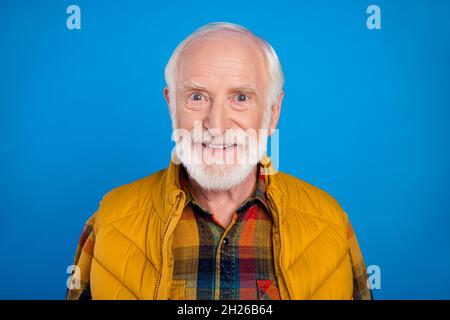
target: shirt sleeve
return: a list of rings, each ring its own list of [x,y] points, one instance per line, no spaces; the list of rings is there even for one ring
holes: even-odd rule
[[[366,268],[360,248],[355,234],[352,225],[348,220],[347,225],[347,237],[348,241],[349,253],[351,261],[353,277],[353,300],[372,300],[373,298],[371,290],[368,285],[368,278]]]
[[[95,222],[94,215],[86,222],[80,238],[78,244],[73,265],[74,265],[72,272],[72,277],[66,293],[66,300],[91,300],[90,284],[89,280],[95,240],[94,224]]]

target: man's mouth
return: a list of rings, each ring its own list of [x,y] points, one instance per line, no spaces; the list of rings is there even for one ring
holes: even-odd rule
[[[222,144],[216,144],[206,143],[202,143],[203,147],[206,148],[210,148],[216,150],[223,150],[232,148],[233,147],[237,145],[235,144],[226,144],[228,145]]]

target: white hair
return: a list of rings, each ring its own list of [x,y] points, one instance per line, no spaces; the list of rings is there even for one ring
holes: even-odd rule
[[[267,95],[267,105],[266,112],[264,112],[263,127],[267,127],[270,121],[271,111],[271,105],[278,103],[278,96],[282,93],[284,82],[284,77],[281,65],[277,55],[275,51],[270,44],[244,27],[236,24],[225,22],[213,22],[205,25],[197,29],[181,42],[176,48],[170,58],[165,68],[165,79],[169,92],[169,102],[171,113],[173,123],[175,119],[173,115],[176,104],[176,77],[179,58],[182,52],[196,41],[207,35],[217,32],[236,32],[243,35],[249,36],[256,40],[263,53],[268,67],[268,73],[269,79]]]

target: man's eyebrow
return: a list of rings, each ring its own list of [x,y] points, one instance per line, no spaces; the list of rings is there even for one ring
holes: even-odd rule
[[[258,91],[255,86],[249,85],[243,85],[236,87],[231,90],[231,91],[235,92],[239,92],[252,93],[257,94],[258,92]]]
[[[183,84],[180,87],[182,91],[189,91],[194,90],[203,91],[207,92],[208,90],[207,86],[206,86],[201,83],[194,81],[188,81]],[[248,84],[244,84],[236,87],[234,87],[229,91],[232,92],[241,92],[251,94],[258,95],[258,91],[256,87],[252,85]]]

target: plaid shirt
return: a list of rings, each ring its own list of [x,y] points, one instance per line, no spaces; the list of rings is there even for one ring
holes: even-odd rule
[[[187,187],[186,170],[180,170],[180,184],[188,197],[181,217],[175,229],[172,249],[174,257],[173,283],[184,283],[185,291],[180,294],[171,294],[171,299],[280,299],[274,268],[274,262],[272,246],[272,221],[265,195],[267,184],[267,177],[259,174],[252,196],[248,199],[234,212],[232,220],[228,227],[221,226],[211,213],[198,204]],[[91,299],[89,280],[91,262],[95,243],[94,220],[92,216],[85,225],[77,248],[74,264],[79,267],[80,283],[81,288],[68,288],[66,294],[68,300],[82,300]],[[353,275],[353,300],[372,300],[372,292],[367,286],[367,274],[363,258],[352,226],[349,222],[347,236]]]
[[[228,227],[223,226],[217,221],[212,213],[205,209],[195,200],[188,187],[186,170],[182,169],[180,176],[180,184],[187,196],[186,204],[181,217],[175,229],[172,248],[174,255],[174,264],[173,279],[177,281],[185,281],[185,292],[179,297],[190,300],[203,300],[272,299],[281,299],[277,286],[274,265],[272,239],[272,218],[265,198],[266,176],[259,174],[251,197],[242,203],[238,209],[233,213],[232,220]]]

